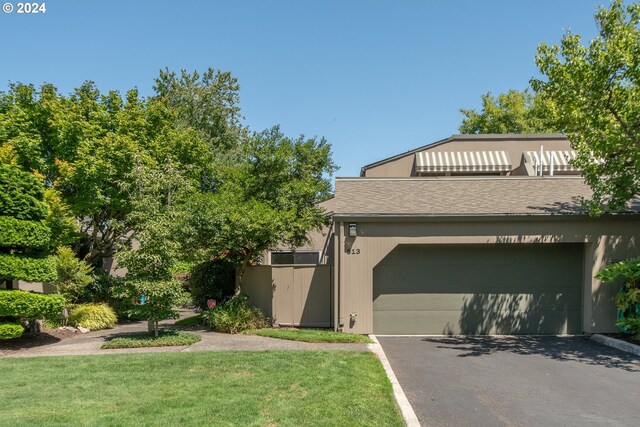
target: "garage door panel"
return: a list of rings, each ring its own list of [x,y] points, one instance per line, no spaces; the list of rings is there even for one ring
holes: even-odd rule
[[[473,265],[445,264],[436,266],[419,265],[415,266],[385,266],[374,271],[379,282],[376,290],[383,294],[397,290],[403,292],[410,290],[422,290],[426,286],[433,292],[470,292],[486,286],[494,286],[506,289],[519,289],[523,291],[556,288],[558,283],[572,283],[576,277],[582,274],[581,266],[566,265],[544,266],[544,270],[539,266],[513,265],[508,268],[489,265],[484,265],[477,267]]]
[[[442,311],[392,311],[376,312],[373,325],[374,331],[384,329],[384,334],[399,335],[437,335],[460,334],[499,335],[546,334],[564,334],[568,330],[573,330],[581,328],[581,311],[577,310],[566,312],[566,322],[557,322],[557,312],[550,310],[530,314],[525,318],[519,317],[512,314],[505,314],[488,316],[483,316],[478,313],[471,315],[463,316],[460,311]],[[432,325],[429,329],[425,329],[423,325]]]
[[[448,245],[400,246],[375,267],[373,288],[374,332],[381,334],[435,334],[450,333],[479,334],[578,333],[582,332],[582,245],[574,244],[524,245]]]
[[[389,275],[385,284],[375,288],[373,295],[422,293],[426,291],[430,293],[476,293],[480,289],[488,288],[493,293],[508,293],[512,292],[523,293],[537,293],[550,291],[566,290],[574,293],[576,289],[557,285],[575,281],[576,275],[580,275],[581,271],[573,274],[558,274],[551,280],[547,277],[536,278],[532,275],[529,282],[508,278],[482,277],[483,276],[465,278],[455,277],[447,278],[445,273],[435,274],[427,280],[412,278],[404,278],[400,275]]]
[[[510,265],[515,263],[540,265],[542,263],[549,265],[572,265],[572,261],[566,258],[567,250],[564,246],[581,246],[576,244],[514,244],[492,245],[459,245],[440,245],[436,254],[433,249],[434,245],[400,245],[401,251],[394,251],[385,258],[385,265],[391,265],[395,264],[406,265],[424,264],[429,265],[441,265],[445,264],[456,265],[464,264],[473,265],[493,264],[498,265]],[[460,257],[461,252],[473,253],[473,258],[468,258],[461,262]],[[543,250],[538,250],[542,246],[548,246]],[[515,246],[521,247],[514,251]]]
[[[381,295],[375,300],[376,312],[385,311],[422,311],[463,310],[470,305],[480,303],[486,306],[507,308],[523,311],[529,308],[542,303],[565,308],[569,310],[581,310],[580,292],[573,292],[560,289],[556,292],[529,294],[502,293],[482,294],[440,294],[434,293],[430,294],[420,293]],[[560,308],[553,308],[554,312]]]

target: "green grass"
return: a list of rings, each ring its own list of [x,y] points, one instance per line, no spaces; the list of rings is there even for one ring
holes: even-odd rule
[[[180,326],[185,327],[191,326],[202,325],[203,324],[205,320],[202,315],[203,314],[199,314],[194,316],[184,318],[177,321],[175,323],[176,326]]]
[[[38,425],[57,426],[79,425],[158,426],[176,425],[257,426],[400,426],[404,424],[394,400],[391,386],[380,363],[374,354],[354,351],[274,351],[246,352],[227,351],[221,352],[165,353],[147,353],[89,356],[70,356],[0,359],[0,402],[0,425],[13,427]]]
[[[354,334],[349,334],[327,330],[311,329],[268,329],[249,330],[247,333],[268,337],[290,340],[309,342],[344,343],[372,343],[373,341],[366,336]]]
[[[146,332],[129,334],[125,337],[118,337],[107,341],[100,348],[105,349],[132,348],[151,347],[176,346],[185,346],[193,344],[200,341],[201,337],[197,334],[188,332],[169,330],[161,330],[158,337]]]

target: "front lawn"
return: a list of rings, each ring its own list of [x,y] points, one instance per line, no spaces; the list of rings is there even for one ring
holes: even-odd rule
[[[160,353],[0,359],[0,401],[0,426],[63,425],[104,425],[133,426],[145,425],[296,426],[302,425],[335,426],[400,426],[404,424],[394,400],[391,386],[378,359],[371,353],[344,351],[283,351],[241,352]]]
[[[252,330],[247,333],[268,337],[290,340],[309,342],[344,343],[372,343],[373,341],[367,337],[362,335],[342,333],[328,330],[310,329],[270,329],[264,329]]]

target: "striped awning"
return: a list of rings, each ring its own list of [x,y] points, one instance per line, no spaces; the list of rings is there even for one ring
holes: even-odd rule
[[[576,168],[569,163],[572,160],[576,158],[576,151],[543,151],[542,156],[542,171],[550,171],[551,157],[553,157],[553,161],[554,171],[565,172],[579,172],[581,169]],[[540,164],[540,151],[528,151],[523,153],[523,157],[525,162],[530,164],[531,168]]]
[[[416,153],[416,173],[437,173],[460,172],[506,172],[512,170],[512,164],[506,151],[486,151],[464,152],[444,152],[425,151]]]

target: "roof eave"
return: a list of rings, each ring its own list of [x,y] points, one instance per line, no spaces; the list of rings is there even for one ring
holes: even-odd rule
[[[387,213],[333,213],[333,219],[338,221],[357,220],[365,220],[372,221],[374,220],[387,221],[477,221],[498,220],[503,221],[526,220],[597,220],[598,218],[591,217],[587,212],[578,212],[568,213],[492,213],[470,214],[409,214]],[[620,213],[608,213],[599,218],[608,218],[615,217],[617,218],[638,217],[640,212],[624,212]]]

